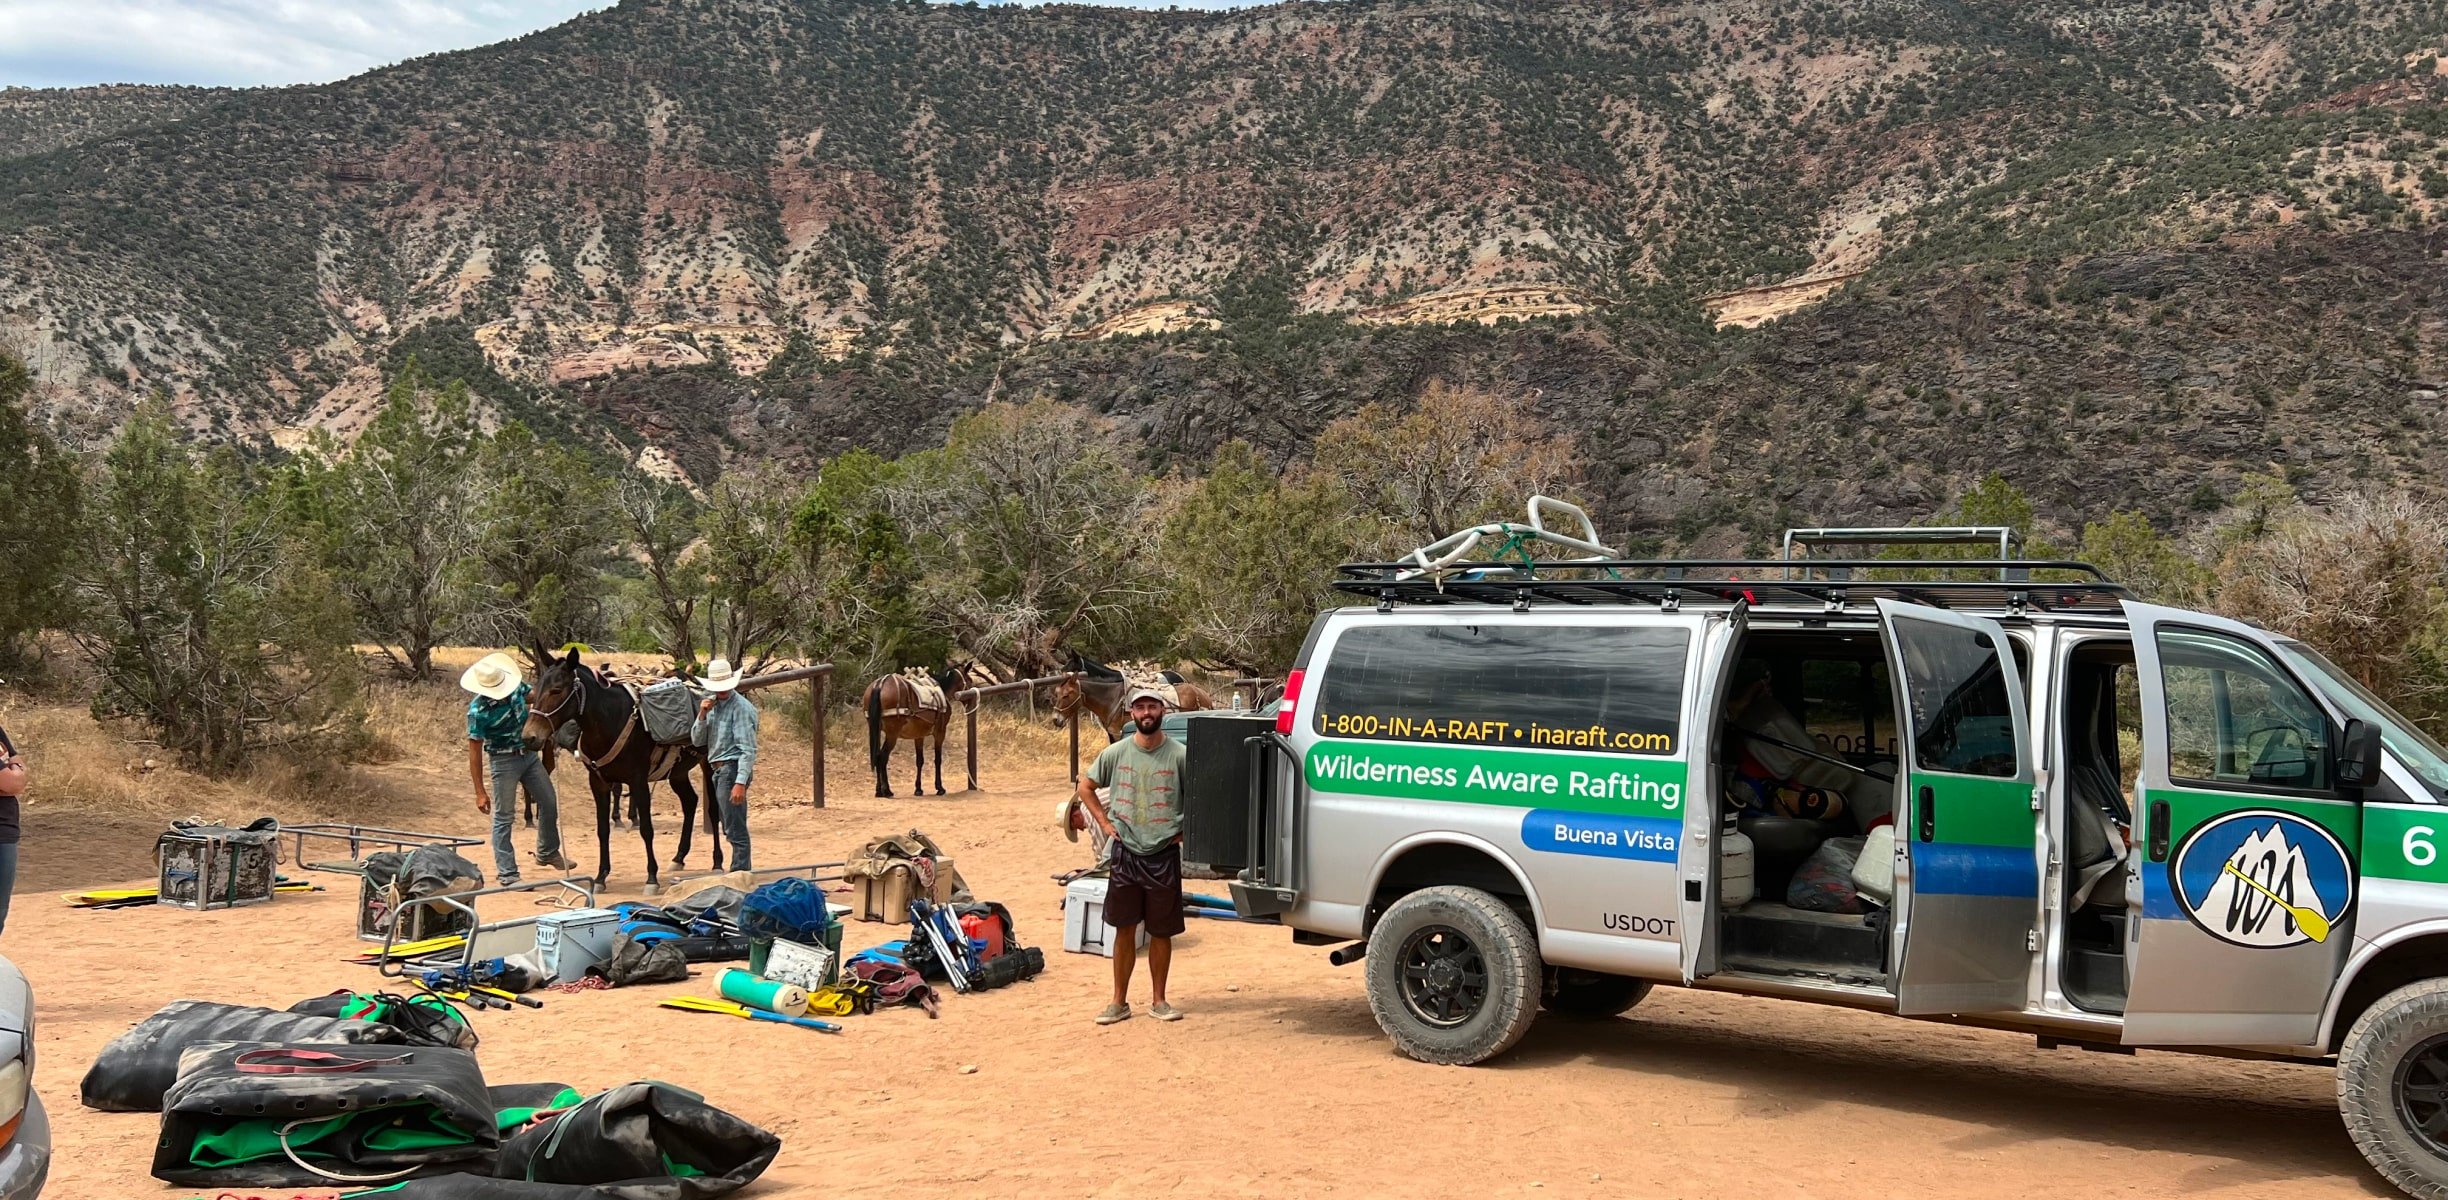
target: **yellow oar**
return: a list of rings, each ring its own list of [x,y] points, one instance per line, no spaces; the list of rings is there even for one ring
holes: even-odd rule
[[[715,1013],[753,1020],[786,1024],[828,1032],[840,1032],[840,1025],[811,1018],[797,1018],[750,1008],[733,1002],[690,996],[677,996],[660,1001],[660,1006],[688,1011]]]
[[[2225,863],[2224,870],[2260,893],[2285,910],[2297,926],[2316,943],[2324,943],[2331,929],[2329,920],[2321,913],[2313,909],[2293,904],[2280,898],[2269,888],[2245,874],[2233,862]]]

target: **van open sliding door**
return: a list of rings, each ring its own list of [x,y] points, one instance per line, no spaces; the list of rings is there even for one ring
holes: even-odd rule
[[[1724,724],[1722,711],[1734,668],[1743,650],[1748,618],[1748,602],[1738,600],[1724,618],[1710,617],[1703,628],[1699,652],[1693,660],[1692,750],[1687,757],[1691,772],[1684,802],[1684,829],[1678,857],[1681,880],[1682,973],[1685,984],[1715,973],[1720,968],[1719,897],[1722,875],[1721,810],[1715,798],[1722,794],[1723,781],[1717,778]]]
[[[2020,1010],[2026,1003],[2039,884],[2033,750],[2024,687],[2003,630],[1996,622],[1927,606],[1880,600],[1878,606],[1897,699],[1900,746],[1895,910],[1902,947],[1896,978],[1897,1012],[1910,1015]]]

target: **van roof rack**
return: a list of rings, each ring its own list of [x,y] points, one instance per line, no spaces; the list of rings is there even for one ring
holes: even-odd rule
[[[1885,548],[1960,545],[1997,546],[1996,561],[2019,560],[2023,539],[2019,531],[2009,526],[1937,526],[1933,527],[1869,527],[1801,528],[1787,529],[1783,537],[1783,560],[1809,559],[1812,547],[1833,545],[1857,549],[1855,553],[1838,557],[1861,557]],[[2005,568],[2000,579],[2012,578],[2013,568]]]
[[[1964,611],[2113,615],[2133,593],[2090,564],[2071,560],[1792,560],[1583,559],[1560,563],[1451,562],[1437,576],[1419,574],[1408,562],[1342,564],[1332,587],[1377,600],[1381,604],[1503,604],[1523,611],[1535,604],[1652,606],[1660,611],[1746,602],[1754,608],[1808,608],[1831,614],[1863,612],[1872,601],[1883,598]],[[1897,578],[1904,574],[1976,571],[1987,578]],[[2065,578],[2035,580],[2035,574]]]
[[[1536,603],[1599,605],[1645,604],[1673,612],[1686,603],[1813,608],[1835,614],[1883,597],[1951,609],[2023,614],[2029,611],[2112,614],[2133,594],[2087,562],[2020,559],[2021,534],[2006,526],[1788,529],[1780,559],[1627,559],[1602,543],[1588,515],[1576,505],[1537,494],[1528,503],[1528,523],[1496,522],[1461,530],[1423,546],[1394,562],[1342,564],[1332,585],[1340,591],[1375,598],[1381,604],[1506,604],[1523,611]],[[1811,546],[1884,547],[1993,544],[2000,548],[1995,559],[1810,558]],[[1528,551],[1539,542],[1581,553],[1579,558],[1536,560]],[[1542,509],[1565,514],[1580,526],[1578,535],[1548,528]],[[1503,539],[1483,561],[1468,558],[1483,542]],[[2061,578],[2035,580],[2035,572]]]

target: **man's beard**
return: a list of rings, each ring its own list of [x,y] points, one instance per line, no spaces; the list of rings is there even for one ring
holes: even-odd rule
[[[1162,714],[1135,718],[1134,723],[1138,732],[1142,734],[1154,734],[1160,730],[1162,719]]]

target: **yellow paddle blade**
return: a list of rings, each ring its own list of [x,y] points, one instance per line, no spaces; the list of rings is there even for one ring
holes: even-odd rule
[[[746,1017],[749,1011],[746,1007],[733,1002],[701,997],[683,996],[669,998],[660,1002],[663,1007],[727,1014]]]
[[[2233,862],[2224,865],[2224,870],[2269,899],[2287,912],[2298,928],[2315,943],[2325,943],[2331,929],[2329,921],[2324,914],[2310,908],[2293,904],[2280,898],[2269,888],[2245,874]]]

